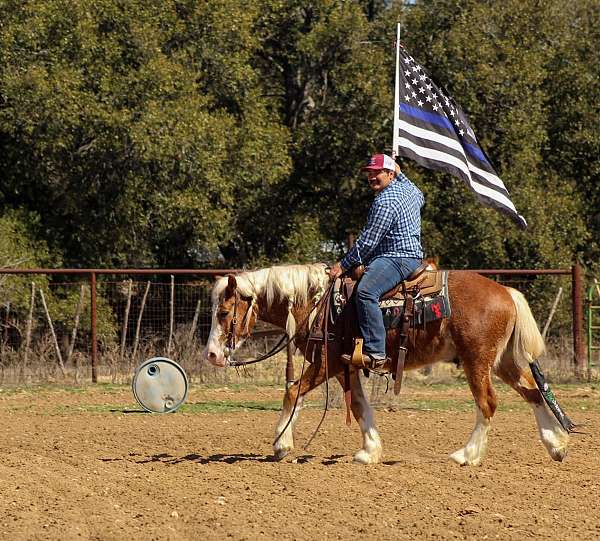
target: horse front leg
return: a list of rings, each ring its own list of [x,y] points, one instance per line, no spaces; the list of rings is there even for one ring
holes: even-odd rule
[[[362,435],[363,444],[362,448],[355,453],[353,460],[358,463],[365,464],[371,464],[380,463],[382,456],[382,446],[380,437],[374,421],[374,411],[365,394],[358,371],[351,369],[350,374],[351,402],[351,409],[354,417],[359,425]],[[344,374],[336,376],[343,388],[344,385]]]
[[[322,362],[317,362],[310,365],[301,378],[287,389],[284,396],[282,411],[275,432],[275,441],[273,447],[275,460],[281,460],[294,449],[293,428],[304,400],[305,395],[324,381],[326,376],[324,366]],[[329,376],[333,376],[334,373],[329,372]]]

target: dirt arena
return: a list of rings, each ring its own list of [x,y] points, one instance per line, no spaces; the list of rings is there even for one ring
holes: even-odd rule
[[[385,452],[384,463],[370,467],[351,463],[352,454],[361,446],[358,425],[344,426],[344,410],[332,410],[309,451],[301,448],[321,417],[320,394],[303,410],[298,426],[295,452],[280,463],[270,462],[271,440],[282,390],[271,387],[193,387],[186,405],[173,415],[141,414],[128,387],[103,385],[84,388],[0,388],[0,539],[414,539],[515,538],[590,539],[600,537],[600,449],[596,435],[600,419],[600,389],[596,386],[558,386],[557,395],[573,419],[586,425],[587,435],[575,435],[566,462],[554,463],[538,440],[533,416],[514,392],[500,387],[500,407],[494,419],[487,459],[481,467],[459,467],[446,456],[464,444],[472,428],[474,416],[468,390],[459,386],[407,385],[396,407],[379,409],[377,416]]]

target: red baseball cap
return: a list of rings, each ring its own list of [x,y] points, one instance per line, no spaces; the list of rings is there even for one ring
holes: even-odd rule
[[[372,155],[366,165],[362,167],[361,171],[374,170],[378,170],[387,169],[393,171],[395,170],[396,163],[390,156],[383,154],[376,154]]]

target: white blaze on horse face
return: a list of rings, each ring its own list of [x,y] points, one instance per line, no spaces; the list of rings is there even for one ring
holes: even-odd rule
[[[226,360],[224,352],[225,337],[226,333],[217,318],[217,313],[219,306],[218,301],[212,310],[212,319],[211,328],[205,351],[205,358],[214,365],[220,367],[224,367],[226,364]]]
[[[208,339],[205,351],[205,358],[215,366],[222,367],[226,366],[229,358],[233,352],[226,345],[226,338],[231,329],[231,318],[236,317],[239,323],[240,308],[235,309],[236,313],[232,314],[227,318],[220,321],[217,315],[220,309],[220,302],[216,302],[212,310],[212,317],[211,330]],[[246,337],[241,334],[244,329],[238,324],[235,329],[235,351],[245,342]],[[251,310],[251,305],[247,310]]]

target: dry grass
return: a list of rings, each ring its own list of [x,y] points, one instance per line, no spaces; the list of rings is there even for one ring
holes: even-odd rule
[[[248,382],[260,385],[285,385],[285,370],[287,357],[284,351],[265,361],[237,370],[215,368],[202,360],[203,345],[194,339],[189,340],[189,327],[183,326],[174,333],[171,352],[167,354],[164,340],[147,340],[141,342],[134,358],[129,348],[121,358],[119,345],[115,344],[101,348],[98,354],[97,372],[99,380],[119,384],[129,383],[136,367],[149,358],[163,356],[171,358],[181,364],[193,383],[220,384],[234,384]],[[17,350],[0,343],[0,384],[27,384],[60,382],[79,383],[91,380],[90,356],[88,352],[76,351],[66,365],[66,377],[60,372],[50,334],[45,334],[35,342],[31,350],[26,354],[23,347]],[[572,358],[572,345],[570,339],[558,338],[548,344],[547,353],[539,360],[543,370],[550,382],[567,382],[576,381]],[[405,374],[408,382],[415,381],[426,385],[452,383],[465,378],[463,371],[452,364],[448,363]],[[277,341],[277,337],[251,339],[238,353],[237,358],[254,358],[266,352]],[[372,376],[365,382],[368,395],[373,403],[377,403],[383,396],[389,397],[390,393],[385,393],[388,383],[385,377]],[[330,403],[337,406],[343,402],[338,383],[333,381],[330,387]],[[296,378],[300,375],[302,358],[296,354],[295,363]],[[591,380],[596,381],[600,378],[597,364],[592,367]]]

